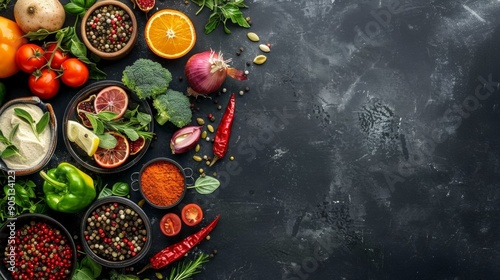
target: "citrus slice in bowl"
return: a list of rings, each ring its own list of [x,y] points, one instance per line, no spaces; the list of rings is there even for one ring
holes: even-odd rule
[[[144,34],[146,42],[152,52],[161,57],[168,59],[177,59],[187,54],[194,46],[196,42],[196,34],[194,26],[191,20],[183,13],[179,11],[170,9],[163,9],[152,15],[147,21]]]
[[[130,154],[130,150],[129,143],[126,137],[120,133],[114,132],[108,132],[116,138],[117,142],[114,148],[101,148],[100,146],[94,154],[94,159],[97,164],[102,167],[108,169],[117,167],[125,163],[128,158]]]
[[[128,103],[128,96],[124,89],[118,86],[108,86],[103,89],[99,92],[94,100],[94,108],[97,114],[104,111],[110,112],[118,114],[114,119],[121,118],[125,113],[127,109]]]
[[[67,125],[67,137],[69,141],[73,142],[82,149],[90,156],[94,155],[98,148],[99,143],[99,139],[97,135],[80,123],[72,120],[68,120]]]

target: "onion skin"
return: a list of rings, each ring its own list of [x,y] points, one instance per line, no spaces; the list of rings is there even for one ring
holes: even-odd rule
[[[177,154],[184,153],[193,149],[196,145],[200,139],[202,126],[189,126],[182,128],[175,132],[170,141],[170,147],[173,154]]]
[[[217,53],[211,50],[195,54],[188,59],[185,68],[185,73],[189,86],[187,91],[189,96],[207,95],[216,91],[221,87],[228,75],[238,80],[246,80],[246,76],[243,71],[232,68],[227,64],[232,60],[230,59],[226,60],[225,61],[221,52]]]

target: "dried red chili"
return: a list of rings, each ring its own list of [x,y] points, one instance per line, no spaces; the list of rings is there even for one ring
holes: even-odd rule
[[[164,267],[178,260],[184,256],[189,251],[195,246],[208,236],[209,233],[214,229],[218,222],[220,215],[217,215],[215,219],[209,224],[198,232],[187,237],[183,240],[179,242],[169,246],[165,248],[150,258],[150,263],[140,270],[137,274],[139,274],[150,268],[159,269]]]
[[[226,153],[228,148],[231,131],[232,124],[234,119],[235,109],[235,95],[233,92],[230,98],[229,103],[224,113],[220,123],[217,129],[216,134],[214,141],[213,148],[214,157],[210,164],[211,167],[218,159],[223,158]]]

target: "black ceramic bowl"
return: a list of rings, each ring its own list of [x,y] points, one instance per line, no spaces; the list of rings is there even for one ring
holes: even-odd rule
[[[128,106],[129,109],[134,109],[139,105],[139,111],[146,113],[152,116],[153,115],[149,104],[145,101],[138,98],[135,93],[134,93],[124,86],[121,82],[109,80],[96,82],[82,89],[75,95],[66,109],[63,120],[63,130],[62,128],[64,142],[68,151],[75,160],[85,168],[98,173],[115,173],[123,171],[129,168],[138,162],[143,157],[150,145],[151,140],[146,140],[143,148],[137,154],[129,156],[125,163],[114,168],[103,168],[96,163],[93,157],[88,156],[85,151],[72,142],[67,137],[67,121],[70,120],[81,121],[77,114],[77,107],[80,102],[87,99],[93,94],[97,94],[106,87],[113,86],[118,86],[125,90],[129,97]],[[154,120],[152,119],[147,130],[153,132],[153,126]]]
[[[188,182],[188,178],[194,182],[192,169],[188,168],[182,168],[180,164],[173,160],[168,158],[160,157],[149,161],[145,164],[143,166],[139,172],[135,172],[131,175],[132,185],[133,190],[137,190],[137,187],[133,187],[138,184],[138,188],[146,201],[152,206],[159,209],[169,209],[174,207],[180,203],[183,199],[185,195],[187,188]],[[180,176],[176,176],[182,180],[178,185],[182,185],[178,199],[167,205],[155,203],[155,200],[160,197],[159,190],[164,187],[161,180],[171,180],[172,176],[169,174],[163,173],[154,174],[158,179],[155,183],[154,190],[150,192],[144,190],[141,178],[143,177],[146,170],[150,165],[161,163],[167,164],[176,169],[174,173],[180,173]]]
[[[149,219],[143,210],[136,204],[132,201],[122,197],[113,196],[104,198],[98,200],[92,204],[83,217],[81,224],[81,229],[82,245],[86,253],[94,260],[104,266],[114,268],[123,268],[131,265],[141,260],[147,254],[152,242],[152,229]],[[134,249],[139,249],[131,256],[131,241]],[[121,217],[120,210],[123,210],[124,219],[116,220]],[[114,251],[116,255],[117,260],[113,260]],[[119,259],[121,254],[124,259]]]
[[[0,242],[0,250],[2,257],[8,248],[5,246],[16,246],[16,244],[9,242],[10,238],[9,237],[17,231],[22,229],[23,227],[31,222],[42,222],[54,229],[59,230],[61,234],[64,238],[71,251],[71,257],[70,259],[71,265],[66,279],[71,279],[76,268],[77,258],[77,252],[75,244],[71,235],[63,225],[54,219],[48,216],[39,214],[23,214],[7,222],[0,230],[0,234],[2,242]],[[0,275],[5,279],[12,279],[9,269],[13,263],[4,263],[4,259],[2,259],[0,267]],[[47,245],[56,241],[46,241]]]

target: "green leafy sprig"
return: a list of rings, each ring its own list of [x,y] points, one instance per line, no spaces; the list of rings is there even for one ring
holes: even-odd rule
[[[17,216],[23,213],[37,213],[42,214],[47,212],[47,206],[43,197],[37,199],[37,196],[35,192],[36,184],[30,180],[19,180],[15,182],[9,182],[3,187],[4,195],[0,200],[0,226],[4,224],[9,217]],[[8,198],[14,194],[15,201],[15,205],[13,206],[8,202],[12,200]]]
[[[218,25],[222,24],[226,35],[231,33],[227,25],[227,21],[229,20],[233,23],[245,28],[249,28],[250,26],[248,22],[245,18],[240,8],[249,8],[244,2],[244,0],[236,0],[232,1],[220,0],[190,0],[201,7],[196,13],[197,16],[204,8],[211,10],[212,12],[205,27],[205,33],[208,34],[212,32]]]
[[[210,194],[214,192],[220,185],[220,181],[217,179],[213,177],[206,175],[204,176],[200,176],[200,177],[196,179],[195,183],[193,186],[189,186],[186,188],[191,188],[195,189],[198,193],[203,194]]]
[[[72,278],[72,280],[86,280],[99,279],[100,276],[102,271],[102,266],[96,262],[91,259],[87,254],[81,261],[77,263],[76,269],[74,274]]]
[[[38,122],[35,121],[28,111],[25,110],[21,108],[14,108],[14,111],[15,115],[30,125],[31,128],[38,141],[40,141],[39,135],[42,133],[48,124],[50,119],[50,116],[48,112],[45,112],[42,116]]]
[[[24,159],[24,158],[20,153],[19,148],[12,143],[13,138],[19,126],[19,124],[15,124],[11,131],[10,132],[8,137],[5,136],[1,130],[0,131],[0,142],[6,146],[6,148],[1,152],[0,157],[5,158],[11,157],[12,156],[17,155]]]
[[[184,261],[181,263],[179,263],[177,267],[172,268],[169,278],[169,280],[184,280],[191,279],[192,276],[201,272],[201,266],[210,260],[210,255],[202,253],[195,259],[190,261]]]
[[[152,120],[151,115],[138,111],[138,107],[133,110],[127,110],[123,118],[115,119],[117,115],[116,113],[104,111],[94,114],[89,112],[85,113],[93,128],[94,133],[100,138],[99,146],[103,148],[113,148],[116,144],[116,140],[113,136],[106,132],[106,130],[115,131],[123,134],[132,141],[138,140],[137,139],[142,136],[146,139],[152,139],[153,135],[153,132],[147,130],[149,124]]]
[[[10,0],[0,0],[0,11],[1,11],[7,8],[7,7],[10,2]]]

